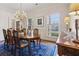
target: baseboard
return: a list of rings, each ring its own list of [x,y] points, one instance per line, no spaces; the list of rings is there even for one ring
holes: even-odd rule
[[[42,39],[42,41],[53,42],[51,43],[56,43],[56,41],[46,40],[47,39]]]

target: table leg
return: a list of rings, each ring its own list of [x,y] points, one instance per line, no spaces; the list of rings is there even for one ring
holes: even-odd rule
[[[41,48],[40,42],[41,44],[41,39],[39,39],[39,48]]]
[[[31,55],[31,42],[29,38],[28,43],[29,55]]]

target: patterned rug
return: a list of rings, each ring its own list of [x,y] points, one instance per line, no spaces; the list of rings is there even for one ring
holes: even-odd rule
[[[35,45],[35,48],[33,46],[31,46],[31,50],[32,52],[31,52],[32,56],[56,56],[56,54],[57,52],[56,52],[56,44],[45,44],[45,43],[41,43],[40,48],[37,45]],[[4,49],[4,45],[3,44],[0,44],[0,56],[13,56],[10,51],[8,51]],[[26,48],[23,50],[23,56],[29,56],[28,49]],[[17,50],[16,56],[20,55],[18,54],[18,50]],[[31,44],[31,45],[33,45]]]

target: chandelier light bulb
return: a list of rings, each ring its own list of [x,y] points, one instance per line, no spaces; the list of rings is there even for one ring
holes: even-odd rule
[[[26,13],[24,11],[18,10],[16,12],[15,18],[22,20],[26,19]]]

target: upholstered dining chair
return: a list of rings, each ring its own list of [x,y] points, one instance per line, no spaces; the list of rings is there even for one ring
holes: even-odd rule
[[[32,34],[33,34],[31,29],[27,29],[27,36],[32,36]],[[31,44],[32,42],[34,47],[35,47],[35,40],[31,40]]]
[[[39,31],[36,27],[33,31],[33,36],[36,37],[37,41],[36,39],[37,43],[37,45],[41,46],[40,45],[41,39],[39,33]]]
[[[25,44],[21,39],[23,38],[20,38],[19,32],[15,30],[13,30],[13,36],[15,44],[14,53],[15,56],[16,54],[16,50],[19,49],[19,55],[23,55],[23,48],[24,48],[28,47],[28,43],[26,42]]]

